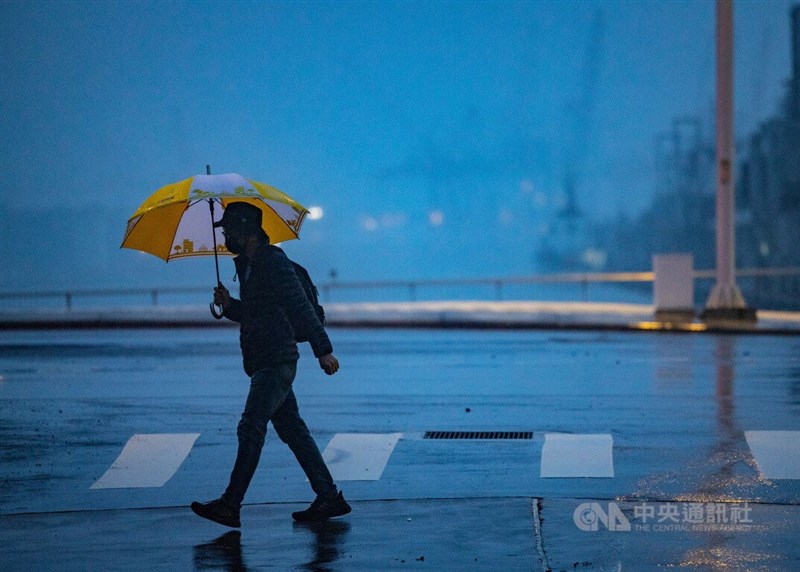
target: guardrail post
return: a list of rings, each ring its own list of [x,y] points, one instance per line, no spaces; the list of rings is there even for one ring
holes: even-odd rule
[[[588,301],[588,278],[584,277],[581,282],[582,299],[583,303]]]
[[[65,298],[66,308],[68,311],[72,310],[72,295],[69,291],[65,293]]]
[[[502,281],[496,281],[495,284],[495,296],[498,301],[502,300],[502,289],[503,285]]]
[[[158,291],[154,289],[154,290],[151,291],[151,297],[153,307],[158,305]]]
[[[409,283],[409,291],[410,301],[414,302],[415,300],[416,302],[416,285],[413,283]]]

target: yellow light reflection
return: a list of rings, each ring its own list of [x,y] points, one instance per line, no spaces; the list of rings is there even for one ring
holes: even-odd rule
[[[661,331],[665,330],[676,331],[705,332],[708,329],[706,324],[698,323],[683,323],[661,322],[652,321],[650,322],[636,322],[629,324],[633,328],[642,330]]]

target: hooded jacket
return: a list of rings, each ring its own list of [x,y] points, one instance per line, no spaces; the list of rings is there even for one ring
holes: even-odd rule
[[[249,377],[263,368],[295,362],[300,358],[294,332],[301,331],[305,333],[317,358],[332,353],[332,345],[288,258],[280,248],[265,244],[258,249],[252,261],[241,255],[234,259],[240,287],[240,299],[231,298],[229,307],[224,311],[225,317],[240,324],[240,342],[244,369]]]

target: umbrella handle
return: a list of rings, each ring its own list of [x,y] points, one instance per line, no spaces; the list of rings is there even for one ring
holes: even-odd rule
[[[214,251],[217,284],[221,285],[219,271],[218,255],[216,239],[216,232],[214,226],[214,202],[212,198],[208,199],[210,209],[212,228],[212,232]],[[220,310],[217,311],[215,303],[211,302],[209,306],[212,315],[215,319],[219,320],[223,318],[224,308],[219,306]],[[207,174],[210,174],[210,166],[207,164]]]
[[[223,312],[221,306],[219,313],[216,308],[217,308],[215,304],[213,302],[209,304],[209,305],[212,316],[216,319],[219,320],[223,318]]]

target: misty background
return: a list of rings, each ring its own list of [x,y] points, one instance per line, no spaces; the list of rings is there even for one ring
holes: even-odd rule
[[[339,281],[504,276],[550,271],[536,255],[542,244],[552,240],[552,219],[573,202],[592,222],[630,220],[650,206],[657,192],[657,139],[680,116],[700,117],[711,136],[714,123],[714,2],[709,0],[508,2],[116,2],[6,1],[0,3],[0,263],[0,291],[214,285],[213,258],[164,263],[153,256],[119,248],[128,218],[155,189],[212,168],[213,173],[236,172],[277,187],[308,207],[321,207],[323,218],[305,221],[300,240],[283,244],[288,254],[308,268],[317,282],[325,282],[333,269]],[[789,0],[735,0],[735,128],[742,140],[779,107],[790,72]],[[232,262],[222,259],[223,282],[233,275]]]

